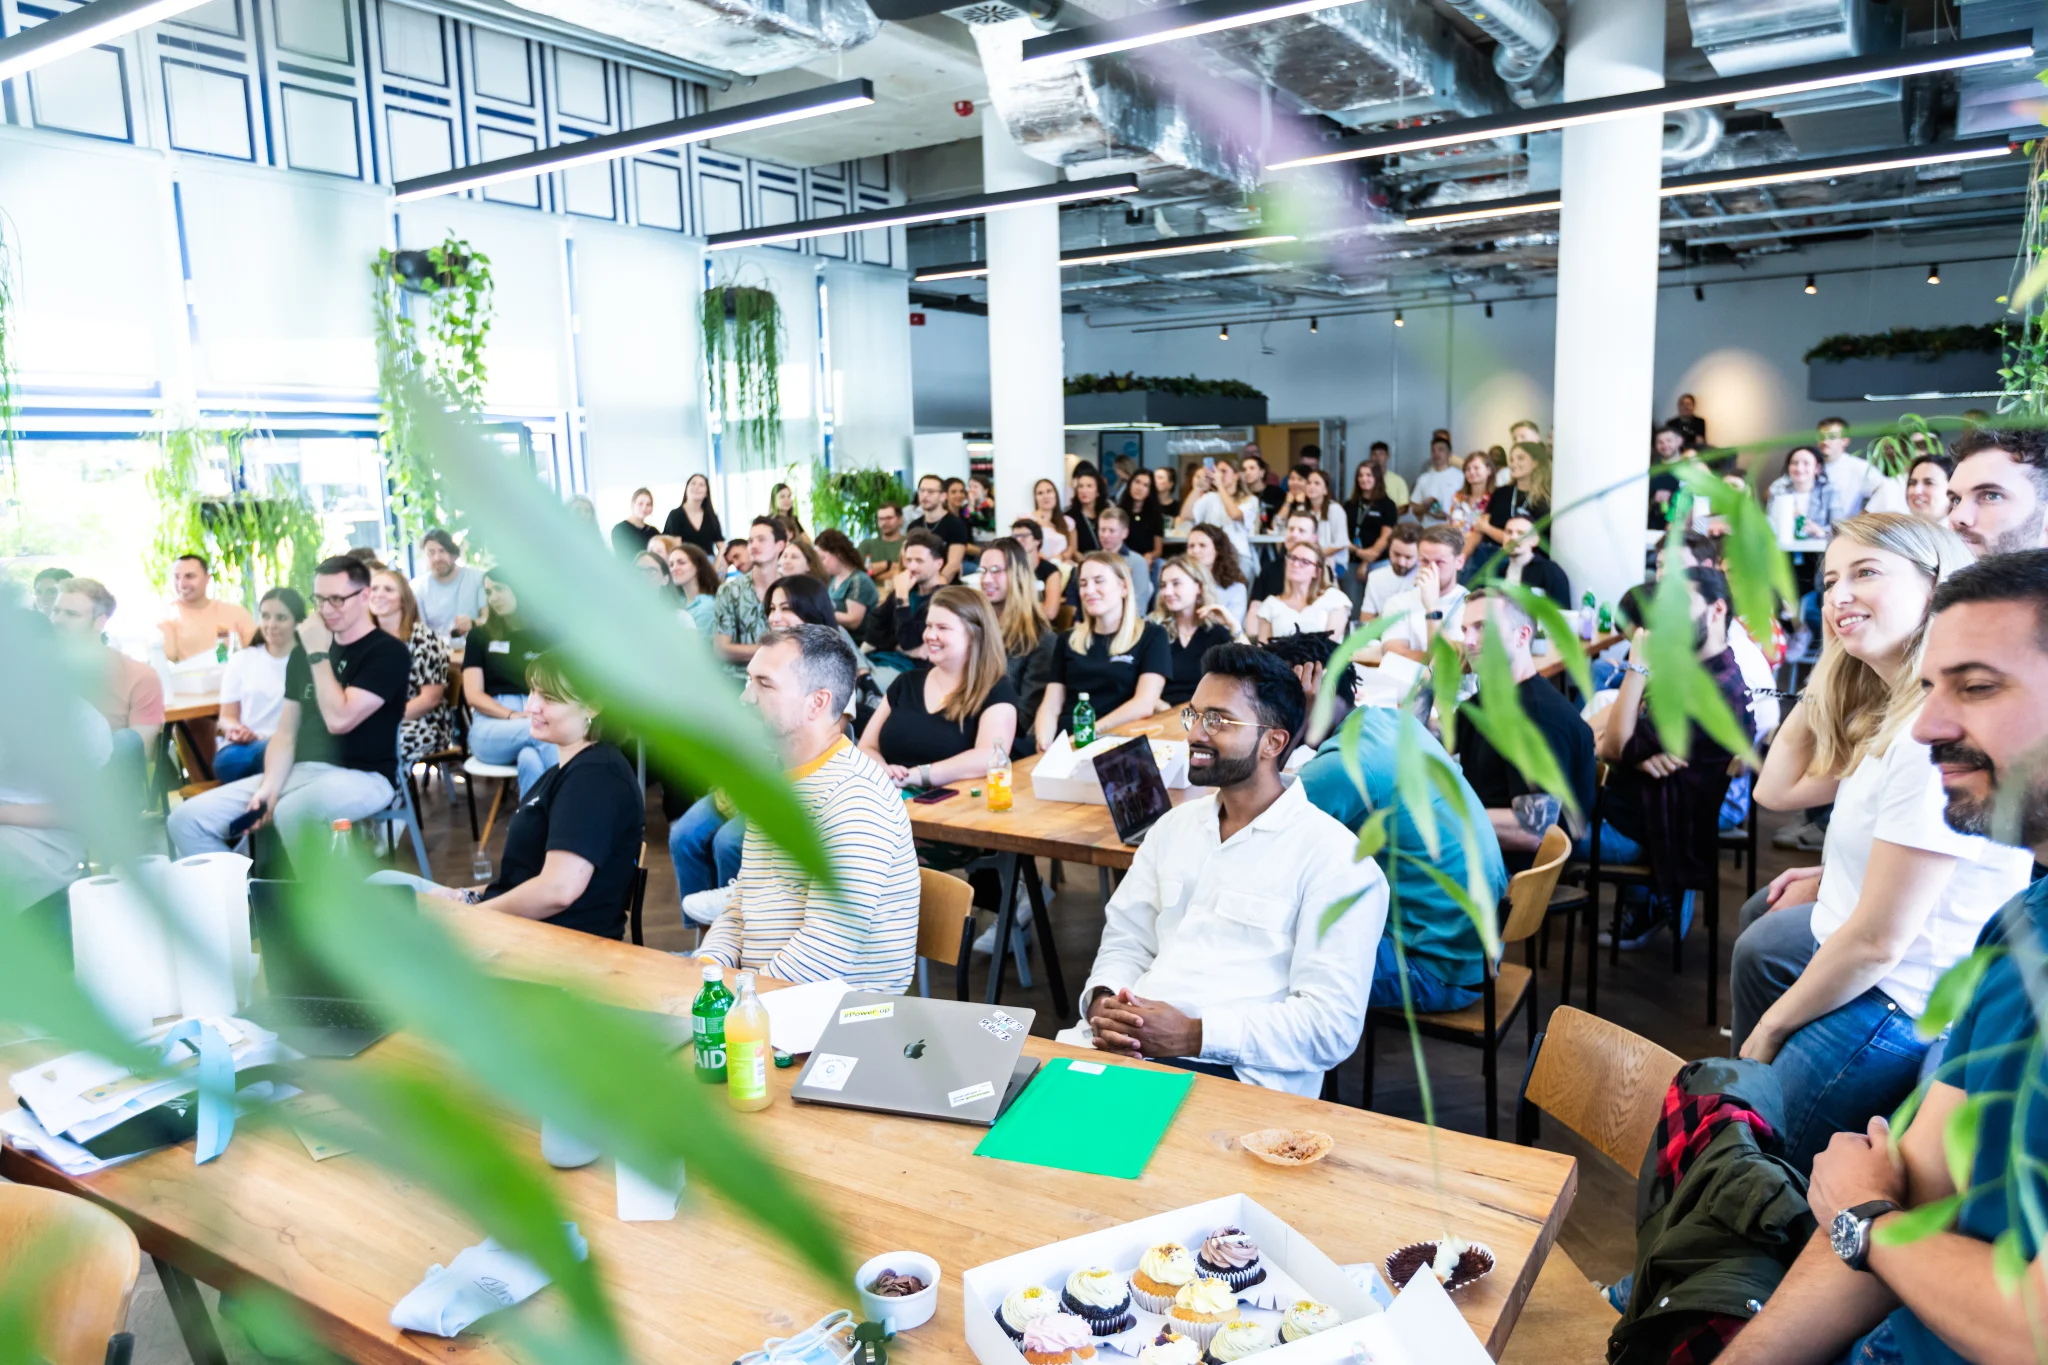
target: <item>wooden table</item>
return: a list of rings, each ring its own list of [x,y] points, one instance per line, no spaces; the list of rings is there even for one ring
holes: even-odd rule
[[[1589,661],[1625,638],[1618,631],[1608,630],[1597,634],[1593,639],[1581,642],[1585,654]],[[1565,662],[1560,652],[1554,646],[1537,665],[1537,673],[1553,680],[1565,675]]]
[[[792,1070],[769,1072],[776,1099],[767,1111],[736,1117],[840,1228],[849,1265],[888,1251],[919,1250],[939,1260],[943,1276],[936,1319],[891,1346],[906,1365],[971,1359],[963,1343],[961,1272],[1015,1252],[1221,1195],[1247,1193],[1340,1262],[1379,1261],[1401,1245],[1451,1230],[1494,1249],[1498,1268],[1456,1300],[1478,1337],[1498,1356],[1577,1191],[1571,1157],[1440,1131],[1441,1210],[1426,1129],[1414,1123],[1200,1075],[1143,1177],[1133,1182],[973,1157],[982,1129],[791,1103]],[[297,1301],[311,1327],[341,1356],[364,1363],[519,1360],[489,1325],[450,1341],[398,1332],[388,1312],[425,1274],[483,1236],[461,1213],[363,1158],[349,1154],[315,1164],[288,1128],[249,1118],[220,1159],[199,1168],[188,1143],[88,1177],[73,1178],[9,1148],[0,1157],[7,1178],[77,1193],[108,1207],[133,1227],[144,1249],[174,1270],[229,1289],[258,1282]],[[554,1176],[563,1201],[592,1245],[636,1360],[696,1364],[729,1360],[855,1301],[850,1286],[822,1285],[726,1204],[692,1190],[674,1223],[618,1223],[610,1162]],[[701,981],[696,963],[478,909],[437,907],[495,972],[573,981],[618,1004],[683,1014]],[[1303,1171],[1268,1167],[1234,1147],[1237,1134],[1274,1125],[1316,1127],[1337,1138],[1333,1156]],[[433,1065],[432,1053],[402,1034],[366,1052],[360,1065]],[[525,1322],[556,1326],[565,1313],[560,1294],[545,1291],[514,1311]],[[32,1043],[0,1048],[2,1075],[39,1060]],[[538,1147],[534,1124],[505,1114],[504,1126],[529,1151]],[[1077,1050],[1032,1037],[1031,1056],[1076,1055]]]
[[[184,740],[183,751],[189,756],[193,777],[207,782],[213,779],[213,745],[202,742],[190,725],[192,721],[217,719],[221,702],[217,694],[166,697],[165,713],[166,730],[175,730]],[[170,757],[178,757],[178,747],[174,742],[169,748]]]

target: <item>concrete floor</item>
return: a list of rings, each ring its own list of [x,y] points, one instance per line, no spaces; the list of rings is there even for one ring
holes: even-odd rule
[[[1668,937],[1601,970],[1600,1014],[1688,1058],[1726,1051],[1726,1035],[1706,1026],[1703,976],[1704,930],[1694,924],[1683,975],[1673,978]],[[1562,1232],[1562,1244],[1585,1273],[1605,1282],[1626,1273],[1633,1262],[1634,1172],[1623,1172],[1554,1124],[1546,1124],[1540,1146],[1570,1153],[1580,1160],[1580,1191]],[[1099,939],[1104,920],[1098,879],[1092,868],[1070,867],[1050,907],[1055,936],[1070,989],[1079,989]],[[1427,1041],[1425,1047],[1439,1124],[1465,1132],[1483,1132],[1485,1108],[1478,1051]],[[644,918],[648,945],[674,951],[690,948],[695,937],[683,928],[657,793],[649,808],[650,883]],[[467,811],[435,781],[424,800],[423,823],[436,877],[451,884],[468,883],[472,856]],[[129,1324],[138,1336],[135,1365],[184,1365],[188,1358],[147,1259]],[[1398,1031],[1382,1031],[1376,1040],[1375,1109],[1419,1120],[1423,1116],[1408,1039]],[[1722,884],[1723,941],[1715,978],[1722,982],[1722,1021],[1726,1020],[1726,971],[1736,913],[1747,892],[1745,874],[1724,856]],[[1511,1139],[1515,1099],[1525,1058],[1520,1022],[1500,1060],[1500,1132]],[[1011,973],[1004,998],[1039,1009],[1033,1032],[1049,1036],[1059,1028],[1041,975],[1033,989],[1020,989]],[[1562,962],[1561,935],[1537,978],[1545,1009],[1557,1004]],[[1768,844],[1779,819],[1765,815],[1759,883],[1792,863]],[[1363,1060],[1355,1055],[1340,1072],[1340,1095],[1346,1103],[1359,1102]],[[1581,935],[1572,1002],[1584,1007],[1584,943]],[[238,1365],[261,1359],[225,1332],[229,1355]],[[978,994],[986,985],[986,959],[978,959],[969,987]],[[411,870],[409,854],[397,865]]]

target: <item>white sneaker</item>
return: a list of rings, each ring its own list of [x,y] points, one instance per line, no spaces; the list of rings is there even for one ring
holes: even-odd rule
[[[734,893],[736,882],[727,885],[691,894],[682,898],[681,905],[682,915],[686,921],[707,926],[712,925],[727,908]]]
[[[993,952],[998,922],[992,921],[990,925],[978,935],[972,946],[972,952],[977,955],[990,956]],[[1032,924],[1032,913],[1029,897],[1020,891],[1014,919],[1015,931],[1022,934]]]

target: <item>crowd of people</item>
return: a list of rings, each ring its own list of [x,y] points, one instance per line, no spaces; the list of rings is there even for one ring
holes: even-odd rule
[[[1339,502],[1312,446],[1278,478],[1255,450],[1185,470],[1076,467],[1067,488],[1040,481],[1029,514],[999,528],[980,480],[919,479],[914,507],[882,506],[869,539],[803,526],[788,486],[731,541],[700,475],[656,532],[652,494],[637,489],[610,542],[734,674],[766,726],[839,876],[818,880],[714,790],[676,801],[668,839],[685,918],[704,928],[698,956],[784,979],[906,990],[915,968],[920,866],[960,867],[959,851],[914,841],[904,800],[1071,737],[1084,698],[1103,732],[1168,711],[1185,723],[1193,798],[1159,819],[1112,896],[1070,1041],[1312,1096],[1357,1045],[1369,1007],[1461,1010],[1486,986],[1485,949],[1452,884],[1500,895],[1554,826],[1587,858],[1648,866],[1651,881],[1614,931],[1623,948],[1686,932],[1732,806],[1804,813],[1821,861],[1781,873],[1744,908],[1732,966],[1733,1053],[1768,1071],[1784,1102],[1772,1139],[1825,1229],[1725,1352],[1726,1360],[1990,1360],[2028,1338],[2017,1301],[1993,1291],[1992,1244],[2017,1226],[2005,1197],[1966,1200],[1956,1230],[1894,1244],[1869,1229],[1966,1188],[1940,1148],[1942,1121],[1964,1105],[1985,1107],[1975,1169],[2002,1177],[2009,1144],[2038,1141],[2035,1017],[2015,962],[1993,965],[1943,1047],[1918,1030],[1942,974],[2009,925],[2048,930],[2033,868],[2048,852],[2048,777],[2033,758],[2048,731],[2048,437],[1980,425],[1891,474],[1851,452],[1834,418],[1768,488],[1767,514],[1785,542],[1813,555],[1809,597],[1820,643],[1796,701],[1781,707],[1763,624],[1739,619],[1711,523],[1685,527],[1618,609],[1625,644],[1606,659],[1598,695],[1573,698],[1537,666],[1538,620],[1514,584],[1568,605],[1570,581],[1544,551],[1551,453],[1532,425],[1460,461],[1439,432],[1426,471],[1403,481],[1376,444]],[[285,586],[263,593],[255,616],[213,595],[204,558],[180,558],[160,630],[167,659],[226,654],[210,760],[217,783],[172,808],[166,834],[175,855],[227,848],[273,823],[289,838],[385,812],[412,765],[453,745],[518,775],[499,877],[463,888],[387,871],[420,890],[617,938],[647,818],[647,792],[604,717],[501,566],[480,570],[438,529],[419,546],[424,572],[410,581],[361,550],[320,562],[309,601]],[[1312,729],[1310,711],[1336,643],[1356,621],[1379,618],[1385,654],[1428,668],[1446,643],[1470,662],[1496,640],[1508,667],[1478,690],[1508,686],[1542,750],[1539,760],[1464,709],[1442,735],[1430,707],[1369,702],[1355,665],[1335,681],[1336,714]],[[101,679],[81,741],[100,763],[140,770],[165,721],[159,674],[103,643],[115,601],[103,584],[50,569],[34,585],[49,630]],[[1740,731],[1658,725],[1648,703],[1657,582],[1686,600],[1686,641]],[[76,875],[80,849],[28,793],[0,803],[0,870],[41,898]],[[1675,465],[1704,446],[1705,424],[1688,400],[1652,440]],[[1394,769],[1410,745],[1452,774],[1411,810]],[[1894,1157],[1883,1124],[1925,1082],[1921,1116]],[[1652,487],[1652,516],[1691,517],[1684,479]],[[1376,857],[1356,856],[1364,821],[1391,806],[1396,818]],[[1470,831],[1417,860],[1425,826]],[[1355,711],[1360,742],[1347,758],[1336,731]],[[1398,897],[1401,952],[1385,930]]]

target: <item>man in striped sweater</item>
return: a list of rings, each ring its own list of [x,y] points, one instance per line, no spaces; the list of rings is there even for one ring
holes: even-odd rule
[[[745,699],[756,706],[781,747],[798,794],[818,829],[837,874],[837,887],[823,886],[749,821],[733,896],[698,949],[698,957],[792,982],[842,979],[858,990],[902,992],[913,977],[919,921],[920,877],[903,796],[883,769],[845,737],[844,712],[856,679],[856,659],[838,629],[806,624],[766,634],[748,664]]]

